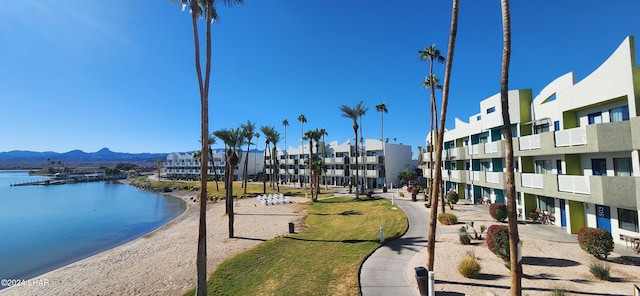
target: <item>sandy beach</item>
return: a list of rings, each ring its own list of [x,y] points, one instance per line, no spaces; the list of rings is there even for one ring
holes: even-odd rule
[[[34,278],[23,285],[0,290],[0,295],[181,295],[196,285],[196,269],[195,265],[197,249],[198,215],[198,206],[189,198],[196,196],[195,192],[176,192],[171,195],[181,198],[186,201],[187,207],[184,213],[172,221],[153,232],[130,242]],[[263,206],[254,198],[241,199],[234,204],[235,220],[235,238],[228,239],[228,220],[224,213],[224,201],[207,205],[207,270],[210,275],[217,266],[228,257],[269,239],[288,233],[288,222],[296,222],[296,229],[300,229],[303,216],[302,210],[304,206],[297,203],[306,200],[302,197],[292,197],[293,204],[270,206]]]

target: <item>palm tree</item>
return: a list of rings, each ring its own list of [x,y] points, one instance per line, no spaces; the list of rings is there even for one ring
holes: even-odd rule
[[[208,103],[211,61],[211,23],[219,17],[214,6],[214,1],[194,0],[181,0],[183,11],[188,2],[191,13],[191,20],[193,29],[196,73],[197,74],[200,97],[201,109],[201,133],[202,151],[206,151],[209,131],[209,126],[208,122],[209,116],[208,107]],[[196,295],[203,296],[207,294],[206,275],[207,277],[206,264],[206,210],[208,167],[208,158],[206,153],[203,153],[200,169],[201,173],[200,209],[199,220],[197,258],[196,262],[197,278]],[[206,40],[205,67],[204,80],[201,67],[200,54],[200,47],[197,20],[203,17],[206,19]],[[227,5],[238,4],[243,2],[243,0],[223,0],[222,2]]]
[[[212,133],[209,137],[207,141],[209,156],[209,160],[211,163],[212,169],[214,173],[214,178],[216,187],[216,191],[219,191],[218,178],[217,170],[215,165],[215,161],[213,157],[213,152],[212,145],[216,144],[216,138],[214,134]]]
[[[366,165],[365,154],[366,156],[365,144],[363,135],[363,131],[362,116],[365,115],[366,111],[368,111],[368,107],[363,106],[359,115],[360,127],[359,125],[360,131],[360,142],[361,146],[359,152],[360,153],[362,158],[363,172],[361,189],[361,194],[364,194],[364,190],[366,186],[367,188],[366,176],[364,172],[366,172]],[[356,144],[356,151],[358,149]]]
[[[261,126],[261,131],[265,137],[265,148],[263,162],[263,194],[266,194],[266,154],[268,150],[269,152],[269,147],[270,141],[273,136],[272,134],[276,131],[275,130],[272,126]]]
[[[325,136],[328,136],[328,134],[325,128],[322,128],[319,130],[322,137],[322,161],[324,164],[324,160],[326,157],[325,150],[326,144],[325,140]],[[323,170],[323,179],[325,187],[325,190],[328,189],[327,184],[326,174],[326,170]]]
[[[320,176],[324,169],[324,159],[322,155],[318,155],[320,154],[319,148],[320,144],[320,140],[323,136],[323,131],[319,129],[315,129],[311,135],[311,138],[314,140],[316,149],[315,157],[310,161],[310,167],[311,171],[314,175],[314,179],[313,183],[315,187],[315,201],[317,201],[320,190],[319,186],[320,184]]]
[[[275,183],[277,187],[277,191],[279,192],[279,185],[276,179],[279,168],[278,169],[277,148],[277,144],[281,138],[279,132],[275,131],[275,129],[272,130],[274,131],[270,134],[270,138],[269,140],[273,146],[271,149],[271,173],[270,180],[271,178],[270,184],[271,188],[273,188]]]
[[[256,125],[252,122],[249,119],[246,124],[241,124],[242,132],[246,140],[247,148],[246,156],[244,162],[244,168],[242,185],[244,189],[243,195],[244,193],[246,196],[247,190],[247,179],[248,163],[248,159],[250,151],[250,146],[252,143],[251,141],[255,133]]]
[[[385,169],[385,172],[383,178],[383,191],[385,192],[387,191],[386,176],[386,153],[384,139],[384,114],[389,112],[386,105],[384,101],[379,104],[375,106],[376,111],[381,113],[381,138],[380,138],[383,150],[383,165]]]
[[[161,171],[162,165],[162,159],[160,158],[156,158],[155,161],[154,161],[157,167],[158,177],[159,182],[160,180]]]
[[[300,114],[297,119],[301,124],[301,152],[300,156],[301,158],[299,161],[299,165],[302,170],[303,166],[303,159],[302,159],[304,152],[304,145],[303,141],[304,133],[304,129],[303,127],[307,120],[304,114]],[[300,180],[300,185],[302,189],[304,176],[299,176]]]
[[[286,127],[289,126],[289,123],[287,119],[285,119],[282,122],[283,127],[284,125],[284,143],[285,148],[283,152],[284,152],[285,164],[285,180],[284,182],[285,184],[289,182],[288,169],[288,163],[287,165],[288,159],[287,150],[288,148],[286,138],[287,138],[286,133]]]
[[[359,191],[357,183],[359,179],[358,166],[358,157],[357,153],[358,149],[358,123],[357,121],[360,116],[366,112],[366,110],[363,106],[363,101],[361,101],[355,106],[351,106],[343,105],[339,108],[342,112],[343,117],[346,117],[352,119],[353,123],[352,127],[354,131],[355,147],[356,153],[355,160],[356,178],[355,176],[356,184],[356,200],[359,200]]]
[[[436,151],[435,172],[434,180],[433,184],[440,184],[442,177],[441,167],[442,155],[442,148],[444,129],[446,118],[451,71],[456,40],[458,20],[458,4],[459,0],[453,0],[452,7],[452,12],[450,32],[445,68],[445,72],[441,110],[440,123],[437,135]],[[435,239],[437,220],[437,214],[438,198],[433,199],[432,211],[430,215],[429,230],[429,235],[427,244],[428,260],[427,265],[429,270],[433,271],[435,255]],[[433,186],[430,189],[430,196],[438,196],[440,186]]]
[[[439,79],[433,74],[428,75],[422,84],[423,88],[427,88],[439,90],[442,90],[442,87],[439,83]],[[431,106],[432,104],[431,114],[432,112],[431,121],[430,140],[432,151],[433,152],[435,132],[433,123],[437,118],[435,104],[435,100],[432,96]],[[430,169],[430,178],[429,189],[432,186],[439,186],[439,184],[433,184],[433,175],[434,171]],[[440,211],[445,212],[444,194],[441,196],[435,198],[440,198],[442,202]],[[430,153],[429,158],[430,163],[428,167],[433,168],[433,154],[434,153]],[[435,128],[436,130],[438,127],[436,123]]]
[[[313,151],[313,147],[312,143],[314,135],[313,136],[314,131],[313,130],[309,130],[303,134],[303,140],[308,140],[309,142],[309,155],[308,162],[309,180],[309,184],[311,195],[311,197],[312,201],[316,201],[316,199],[314,199],[314,184],[312,180],[312,173],[313,173],[311,168],[314,157]]]
[[[226,208],[226,212],[229,218],[229,238],[234,238],[234,224],[233,201],[233,174],[240,158],[238,155],[244,142],[243,137],[243,130],[239,128],[234,129],[223,129],[215,131],[214,134],[225,143],[226,150],[225,153],[226,159],[225,174],[226,178],[225,182],[226,196],[225,202]]]
[[[518,254],[519,235],[516,208],[516,194],[514,182],[514,161],[512,137],[511,124],[509,111],[508,90],[508,81],[511,50],[511,42],[510,9],[509,0],[501,0],[503,31],[503,49],[502,58],[501,81],[500,87],[502,115],[504,124],[505,142],[505,163],[506,167],[505,178],[505,188],[507,196],[509,239],[510,249],[511,295],[516,296],[522,294],[521,277],[522,279],[522,266],[518,259]]]

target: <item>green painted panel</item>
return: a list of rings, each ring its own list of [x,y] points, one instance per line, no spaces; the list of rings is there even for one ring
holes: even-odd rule
[[[535,211],[536,207],[537,209],[536,203],[536,199],[535,195],[524,193],[524,213],[526,214],[525,218],[528,218],[528,214]]]
[[[473,160],[472,161],[472,170],[475,171],[480,171],[480,160],[475,159]]]
[[[482,199],[482,191],[480,186],[474,186],[473,189],[474,200],[474,204],[478,204]]]
[[[522,167],[522,172],[525,173],[533,173],[535,172],[534,168],[534,164],[533,157],[529,156],[522,156],[520,160]]]
[[[567,154],[565,156],[566,170],[566,174],[569,175],[582,175],[581,166],[580,156],[576,154]]]
[[[568,200],[569,204],[569,208],[570,222],[571,229],[570,230],[572,234],[577,234],[581,228],[585,226],[585,214],[583,204],[582,202]]]
[[[496,202],[499,203],[504,203],[505,201],[504,191],[500,189],[494,189],[494,192],[496,196]]]
[[[578,127],[579,125],[578,119],[576,111],[567,111],[563,112],[563,129],[568,129]]]
[[[502,158],[493,158],[492,161],[493,172],[502,172],[503,170],[503,163]]]
[[[519,92],[520,118],[520,122],[528,122],[532,120],[531,111],[531,105],[533,98],[532,89],[520,89]]]

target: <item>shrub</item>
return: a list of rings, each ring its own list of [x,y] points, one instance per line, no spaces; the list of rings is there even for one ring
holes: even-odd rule
[[[451,225],[456,224],[458,220],[456,215],[451,213],[440,213],[438,216],[438,221],[443,224],[446,225]]]
[[[564,296],[566,293],[565,289],[556,287],[551,289],[551,296]]]
[[[464,231],[459,233],[459,240],[462,245],[470,245],[471,241],[471,239],[469,235]]]
[[[614,250],[614,244],[612,236],[609,232],[603,229],[587,227],[584,227],[579,230],[578,239],[579,244],[582,249],[586,252],[592,255],[601,260],[605,260],[609,254]]]
[[[487,231],[487,248],[495,254],[500,258],[506,261],[508,261],[510,257],[509,240],[509,233],[507,225],[491,225]]]
[[[420,190],[420,188],[418,187],[413,187],[413,189],[411,191],[412,195],[415,195],[419,194]]]
[[[482,239],[482,235],[485,231],[486,230],[486,226],[485,225],[481,225],[480,228],[480,233],[477,232],[474,226],[474,221],[469,221],[471,222],[467,222],[465,226],[463,226],[460,228],[460,232],[464,232],[463,231],[469,235],[471,239],[472,238],[478,240]],[[468,232],[468,231],[470,228],[473,232],[473,238]]]
[[[399,196],[402,197],[404,197],[404,193],[403,192],[399,192]]]
[[[407,186],[407,192],[411,193],[412,192],[414,187],[412,186]]]
[[[459,196],[457,192],[453,190],[451,191],[449,191],[446,196],[448,202],[451,206],[451,207],[459,201]]]
[[[458,266],[458,270],[461,275],[467,278],[477,278],[480,273],[481,267],[476,256],[471,253],[467,253],[460,261]]]
[[[603,280],[609,280],[610,278],[610,266],[607,265],[599,262],[592,262],[589,267],[589,270],[593,276],[594,275],[597,278]]]
[[[491,217],[500,222],[505,222],[505,221],[507,217],[507,211],[506,204],[504,203],[493,203],[495,204],[490,204],[490,208],[489,209]]]

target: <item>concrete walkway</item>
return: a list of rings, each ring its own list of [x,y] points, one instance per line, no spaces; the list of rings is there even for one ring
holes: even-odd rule
[[[400,295],[419,295],[415,278],[407,278],[413,275],[414,266],[409,266],[414,256],[425,251],[426,247],[428,232],[429,215],[430,211],[424,207],[424,201],[412,202],[409,197],[395,198],[396,205],[404,211],[408,219],[409,229],[403,236],[382,246],[366,259],[360,270],[361,293],[365,296]],[[531,237],[549,241],[577,243],[577,235],[568,234],[564,228],[548,225],[535,224],[522,221],[518,228],[520,236]],[[463,220],[466,215],[485,215],[489,217],[488,208],[480,205],[464,205],[465,201],[461,200],[456,207],[458,218]],[[632,260],[640,262],[640,255],[620,244],[616,244],[613,252]],[[375,194],[389,199],[396,194],[396,190],[386,193],[376,192]],[[436,235],[436,239],[443,229],[438,226]],[[457,231],[457,229],[452,229],[448,231]],[[421,265],[425,266],[426,262]]]
[[[367,296],[388,295],[417,295],[409,281],[414,279],[408,279],[406,270],[410,261],[417,253],[422,251],[426,248],[428,229],[428,216],[424,206],[424,202],[413,202],[406,198],[395,199],[396,205],[403,210],[409,221],[409,227],[407,232],[401,237],[384,245],[376,250],[364,263],[360,272],[361,294]],[[390,199],[393,193],[389,192],[385,194],[376,194]]]

